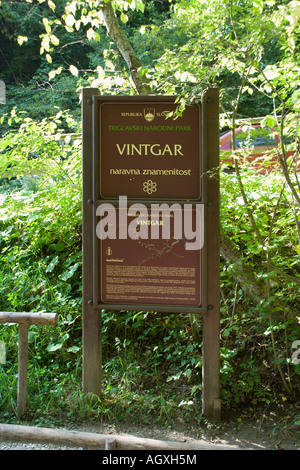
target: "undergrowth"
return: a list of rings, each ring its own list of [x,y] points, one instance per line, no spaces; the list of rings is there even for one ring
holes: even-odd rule
[[[5,311],[46,311],[59,313],[58,326],[30,326],[29,331],[29,355],[27,421],[38,425],[74,421],[112,422],[128,420],[143,424],[152,423],[171,426],[177,421],[200,424],[203,420],[201,409],[202,341],[201,316],[133,311],[102,311],[103,388],[101,397],[84,397],[81,391],[82,374],[81,311],[81,190],[80,145],[60,138],[60,126],[68,126],[76,132],[76,123],[62,115],[38,128],[29,122],[18,131],[2,139],[0,149],[6,161],[6,168],[3,159],[0,201],[0,310]],[[232,274],[233,266],[221,257],[221,367],[222,405],[225,415],[249,416],[275,404],[292,406],[299,401],[299,383],[300,365],[292,362],[293,343],[300,338],[299,315],[299,266],[300,251],[295,228],[295,207],[288,191],[284,191],[276,210],[270,247],[273,264],[290,276],[286,278],[276,271],[267,269],[263,248],[253,234],[239,191],[235,174],[222,173],[221,183],[222,205],[222,229],[235,242],[257,279],[268,284],[271,289],[269,297],[258,302],[250,300]],[[0,365],[0,421],[16,421],[16,410],[18,330],[16,325],[7,324],[0,327],[0,342],[5,345],[5,358]],[[252,203],[253,217],[267,238],[267,227],[282,189],[282,179],[278,173],[261,176],[245,169],[243,181]],[[19,154],[23,156],[21,173],[11,164]],[[35,147],[35,158],[28,159],[28,149]],[[290,394],[284,386],[278,364],[290,389]],[[196,319],[199,326],[196,336],[192,326]]]

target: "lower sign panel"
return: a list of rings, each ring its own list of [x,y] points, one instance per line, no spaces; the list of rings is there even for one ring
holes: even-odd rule
[[[116,229],[113,233],[116,238],[108,237],[100,241],[100,266],[101,302],[115,305],[136,304],[156,305],[183,307],[190,306],[196,308],[201,307],[202,301],[202,278],[202,249],[186,249],[187,240],[185,236],[174,238],[179,233],[174,233],[175,212],[161,213],[159,217],[151,218],[149,213],[143,215],[140,211],[138,218],[128,213],[126,239],[124,229],[125,224],[120,223],[119,211],[116,209]],[[168,226],[171,235],[165,239],[162,230]],[[119,229],[122,225],[121,239]],[[157,237],[151,239],[151,234]],[[105,232],[109,232],[109,226]]]

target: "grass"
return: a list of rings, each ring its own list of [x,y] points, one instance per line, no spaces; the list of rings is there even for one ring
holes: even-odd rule
[[[78,148],[66,145],[59,147],[56,141],[42,138],[41,145],[50,164],[48,173],[33,180],[19,178],[3,184],[0,200],[0,309],[10,311],[46,311],[60,313],[57,327],[29,327],[28,405],[25,420],[35,423],[58,423],[68,420],[75,422],[86,420],[116,422],[134,420],[139,423],[155,423],[165,427],[180,422],[198,424],[204,421],[201,409],[202,340],[201,317],[197,318],[200,326],[195,337],[190,316],[185,314],[170,315],[156,312],[103,311],[102,326],[103,362],[103,392],[101,398],[84,397],[81,391],[82,376],[81,345],[81,194],[80,152]],[[300,364],[291,364],[291,346],[300,336],[298,317],[286,318],[285,312],[299,310],[299,284],[284,278],[276,272],[266,272],[264,251],[255,237],[237,186],[235,175],[224,175],[221,182],[222,208],[221,216],[223,230],[238,246],[244,259],[257,278],[270,285],[270,303],[253,302],[247,297],[232,275],[232,266],[221,258],[221,374],[223,411],[244,419],[243,409],[254,416],[257,409],[270,407],[273,403],[288,407],[296,402],[300,387]],[[299,275],[299,254],[295,220],[295,215],[300,216],[287,191],[282,197],[282,179],[277,175],[260,177],[247,171],[243,177],[257,226],[263,236],[268,236],[268,221],[273,217],[273,229],[270,247],[273,262],[293,278]],[[6,346],[6,363],[0,365],[0,421],[16,421],[17,341],[17,327],[13,325],[0,325],[0,339]],[[270,325],[269,310],[275,299],[284,306],[284,315]],[[34,145],[29,127],[27,135],[24,129],[17,139],[21,151]],[[274,345],[285,379],[290,384],[292,393],[288,395],[283,387],[274,358]],[[17,159],[13,145],[4,148],[8,163]],[[42,162],[30,159],[30,165],[42,166]],[[58,148],[62,159],[56,161]],[[274,314],[282,314],[274,307]],[[50,132],[45,121],[45,132]],[[274,204],[277,211],[274,218]]]

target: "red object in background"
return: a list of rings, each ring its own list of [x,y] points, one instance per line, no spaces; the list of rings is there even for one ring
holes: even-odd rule
[[[263,174],[271,170],[280,168],[280,164],[276,156],[276,153],[271,151],[277,148],[280,152],[280,139],[275,130],[265,127],[263,128],[259,125],[252,124],[251,127],[251,133],[243,131],[243,127],[239,127],[235,129],[235,137],[236,145],[235,156],[239,158],[242,163],[251,163],[251,167],[257,168],[259,173]],[[221,164],[224,168],[225,165],[234,166],[233,156],[229,153],[233,151],[233,131],[231,130],[221,135],[220,140]],[[287,159],[295,153],[289,150],[286,154]],[[243,150],[243,152],[238,153],[238,150]],[[248,148],[249,153],[245,152]],[[298,168],[300,171],[300,162]]]

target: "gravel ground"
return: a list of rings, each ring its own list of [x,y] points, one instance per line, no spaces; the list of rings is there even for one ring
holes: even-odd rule
[[[60,446],[56,446],[49,444],[28,443],[14,442],[0,442],[0,451],[4,451],[6,450],[10,451],[21,450],[43,450],[41,451],[50,450],[85,450],[81,447],[74,447]]]

